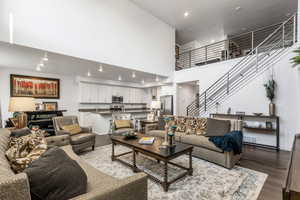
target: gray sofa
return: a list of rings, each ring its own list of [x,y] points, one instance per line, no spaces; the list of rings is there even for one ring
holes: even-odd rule
[[[73,198],[73,200],[131,200],[136,199],[143,200],[147,200],[147,176],[143,173],[139,173],[133,176],[123,179],[118,179],[108,175],[94,168],[85,162],[73,152],[72,147],[69,145],[70,139],[68,135],[63,135],[61,136],[55,136],[46,138],[48,144],[59,146],[73,159],[77,161],[84,170],[88,178],[88,186],[87,193]],[[5,156],[5,152],[8,146],[10,131],[6,129],[0,129],[0,200],[31,200],[29,182],[26,174],[24,173],[15,174],[11,169],[8,161]]]
[[[185,132],[175,132],[175,140],[182,143],[189,144],[194,146],[193,156],[209,161],[222,166],[229,169],[233,168],[240,159],[242,154],[236,155],[232,152],[225,152],[221,149],[217,147],[211,142],[209,141],[208,137],[203,136],[186,134]],[[146,135],[158,137],[164,137],[165,131],[159,129],[157,125],[146,125],[146,132],[145,130]],[[230,120],[230,131],[237,130],[242,130],[242,120]]]

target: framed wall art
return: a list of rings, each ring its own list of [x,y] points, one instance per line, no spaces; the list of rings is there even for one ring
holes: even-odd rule
[[[58,106],[57,102],[43,102],[43,106],[45,111],[54,111],[58,110]]]
[[[59,99],[60,97],[60,79],[48,78],[41,77],[27,76],[11,74],[10,77],[10,83],[11,97],[30,97],[42,99]]]

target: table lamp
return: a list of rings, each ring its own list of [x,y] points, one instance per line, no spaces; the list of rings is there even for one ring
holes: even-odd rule
[[[24,113],[27,111],[35,111],[35,100],[34,98],[26,97],[11,97],[10,100],[8,112],[17,112],[21,113],[17,116],[18,120],[18,126],[15,128],[25,128],[23,127],[27,126],[27,115]]]

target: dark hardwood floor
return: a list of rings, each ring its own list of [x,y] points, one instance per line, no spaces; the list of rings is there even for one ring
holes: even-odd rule
[[[244,152],[241,160],[239,164],[240,166],[262,172],[268,174],[268,177],[263,187],[259,196],[258,200],[282,200],[282,184],[284,180],[287,166],[289,161],[290,156],[290,152],[284,151],[279,151],[271,150],[263,148],[254,147],[244,145]],[[97,136],[96,141],[96,146],[101,146],[106,145],[111,143],[110,138],[106,135],[102,136]]]
[[[239,164],[240,166],[262,172],[268,174],[268,177],[263,187],[259,196],[258,200],[282,200],[282,186],[285,176],[287,167],[290,157],[290,152],[285,151],[281,151],[277,152],[277,151],[268,149],[248,146],[244,146],[244,152],[241,160]]]

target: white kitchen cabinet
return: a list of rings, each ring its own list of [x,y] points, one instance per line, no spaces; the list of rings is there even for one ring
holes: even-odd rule
[[[89,84],[85,83],[81,83],[80,86],[80,102],[90,102],[90,89]]]
[[[148,94],[145,89],[125,87],[95,84],[85,83],[80,83],[79,86],[80,93],[79,97],[79,101],[85,103],[111,103],[112,101],[112,96],[123,96],[123,102],[126,103],[146,103],[148,98],[147,97]]]
[[[124,91],[123,96],[123,102],[126,103],[130,103],[130,88],[128,88],[124,87],[123,90]]]
[[[106,101],[106,86],[102,85],[98,85],[98,101],[96,102],[105,103]]]
[[[90,98],[89,102],[93,103],[98,102],[98,85],[94,84],[90,84],[89,88]]]

